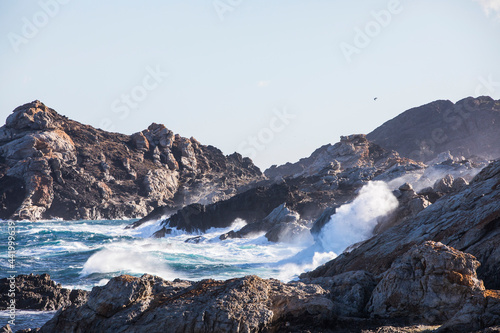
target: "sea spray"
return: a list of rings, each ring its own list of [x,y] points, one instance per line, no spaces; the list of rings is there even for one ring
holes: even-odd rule
[[[379,181],[374,181],[369,183],[360,190],[358,195],[355,200],[338,208],[336,212],[325,225],[319,234],[317,242],[293,256],[277,263],[280,269],[278,278],[285,281],[295,278],[301,273],[311,270],[333,259],[351,245],[367,239],[372,235],[373,230],[377,223],[378,218],[386,215],[398,207],[398,201],[389,188],[386,183]]]
[[[416,171],[408,173],[400,177],[394,179],[388,182],[389,189],[396,189],[405,183],[410,183],[415,191],[418,192],[427,187],[434,187],[435,182],[443,178],[448,175],[450,175],[456,178],[462,177],[470,182],[486,165],[486,164],[481,163],[474,167],[469,161],[470,166],[468,167],[454,168],[447,165],[432,165],[425,169],[416,170]]]
[[[361,241],[368,239],[372,234],[373,230],[377,223],[377,219],[386,215],[398,207],[398,201],[385,182],[375,181],[369,183],[360,190],[358,195],[354,201],[348,204],[341,206],[326,225],[322,229],[319,236],[319,240],[325,252],[333,251],[338,254],[342,253],[347,247]]]
[[[153,252],[139,250],[135,252],[133,247],[126,249],[107,249],[99,251],[91,256],[84,265],[81,274],[83,276],[97,273],[104,274],[109,273],[115,275],[123,274],[124,273],[141,275],[145,273],[156,275],[168,280],[172,280],[176,278],[183,278],[182,274],[177,272],[175,274],[162,259]]]

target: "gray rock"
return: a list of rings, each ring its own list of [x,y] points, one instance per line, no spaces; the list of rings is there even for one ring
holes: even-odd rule
[[[452,175],[448,174],[443,178],[436,181],[433,187],[436,192],[445,193],[449,193],[453,191],[453,186],[454,178]]]
[[[379,275],[389,269],[394,261],[405,253],[414,245],[429,240],[433,240],[458,249],[466,249],[467,253],[474,255],[482,264],[477,271],[478,276],[483,280],[487,289],[500,289],[500,251],[497,244],[500,240],[500,228],[498,228],[500,212],[500,185],[500,161],[495,161],[485,168],[472,180],[468,186],[456,193],[450,193],[409,219],[404,223],[400,223],[377,234],[349,253],[343,255],[311,272],[303,275],[310,278],[335,275],[352,270],[365,270],[375,275]]]
[[[441,153],[450,154],[454,156],[464,156],[468,158],[474,155],[489,159],[499,158],[500,154],[500,148],[497,144],[500,140],[500,131],[498,131],[498,125],[500,121],[500,103],[490,97],[482,96],[475,98],[469,97],[454,103],[447,100],[441,100],[408,110],[383,124],[367,135],[369,140],[385,148],[397,151],[403,156],[419,161],[428,162],[434,159]]]
[[[374,277],[369,273],[365,271],[350,271],[332,277],[328,277],[311,279],[303,279],[304,282],[321,285],[325,290],[329,291],[331,299],[334,305],[333,312],[336,316],[349,317],[355,317],[362,318],[368,315],[365,308],[377,283]]]

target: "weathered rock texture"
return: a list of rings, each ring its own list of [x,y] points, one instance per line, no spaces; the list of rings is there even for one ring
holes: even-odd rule
[[[43,326],[40,332],[162,332],[243,332],[259,332],[275,326],[279,320],[287,318],[299,320],[305,325],[313,325],[315,321],[323,322],[331,312],[333,303],[326,297],[327,292],[318,285],[307,285],[300,282],[286,285],[276,280],[264,280],[254,276],[224,281],[204,280],[197,283],[176,280],[172,282],[148,275],[140,277],[122,276],[112,279],[106,286],[94,288],[86,304],[79,307],[73,307],[59,313],[51,320]]]
[[[465,303],[476,294],[481,294],[485,289],[483,283],[476,277],[476,270],[480,264],[472,255],[461,252],[440,243],[429,241],[420,246],[415,247],[394,262],[389,270],[383,273],[382,279],[373,291],[369,305],[369,311],[372,315],[386,318],[397,317],[407,318],[414,322],[419,322],[429,324],[438,324],[450,319]]]
[[[367,135],[368,139],[386,148],[398,151],[401,155],[415,160],[427,162],[435,158],[441,153],[451,151],[452,155],[459,155],[467,157],[480,156],[490,159],[500,158],[500,133],[499,129],[500,119],[500,100],[496,101],[489,97],[484,97],[466,98],[455,103],[445,100],[436,101],[404,112],[393,119],[388,121]]]
[[[500,241],[500,165],[500,161],[495,161],[483,170],[466,186],[458,192],[448,194],[440,198],[433,204],[421,211],[413,217],[382,232],[360,245],[349,253],[345,253],[328,263],[307,274],[308,277],[331,276],[351,270],[365,270],[375,275],[382,273],[390,268],[395,259],[401,256],[415,244],[419,244],[428,240],[438,241],[462,251],[472,254],[481,262],[478,272],[479,278],[483,279],[487,288],[500,289],[500,251],[497,245]]]
[[[205,280],[198,282],[175,280],[171,282],[147,274],[139,278],[124,275],[114,278],[104,287],[95,287],[90,294],[87,303],[67,308],[59,312],[41,328],[41,332],[164,332],[167,327],[169,332],[359,332],[364,329],[399,323],[405,325],[414,324],[443,325],[439,330],[453,332],[471,332],[500,324],[500,292],[485,289],[483,283],[477,279],[475,270],[480,263],[472,256],[436,242],[425,242],[409,250],[384,273],[379,281],[367,271],[351,271],[331,277],[323,277],[285,284],[273,279],[267,280],[252,276],[224,281]],[[393,330],[381,332],[406,332]]]
[[[172,212],[187,204],[198,202],[205,204],[228,198],[239,192],[242,187],[263,179],[261,172],[249,159],[236,154],[225,156],[215,147],[202,145],[193,138],[189,139],[175,135],[163,125],[153,124],[143,131],[131,136],[108,132],[65,118],[37,100],[16,108],[0,129],[0,219],[27,219],[32,220],[56,218],[70,219],[102,219],[144,217],[156,207],[168,206]]]
[[[81,290],[72,290],[64,288],[52,280],[48,274],[36,275],[31,274],[29,275],[19,275],[15,277],[15,290],[16,308],[19,310],[41,310],[46,311],[55,310],[72,305],[79,306],[87,302],[88,292]],[[0,310],[6,310],[10,300],[9,295],[10,281],[6,278],[0,279]]]

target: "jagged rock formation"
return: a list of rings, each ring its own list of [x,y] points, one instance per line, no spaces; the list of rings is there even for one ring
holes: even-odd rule
[[[366,169],[370,172],[370,169],[385,169],[396,164],[400,167],[406,166],[405,170],[419,169],[422,165],[407,159],[401,158],[397,152],[384,149],[385,147],[370,142],[364,134],[356,134],[348,136],[342,136],[339,142],[333,145],[329,144],[321,147],[312,153],[308,158],[304,158],[295,163],[289,163],[279,166],[274,165],[265,171],[265,175],[271,179],[276,179],[288,177],[304,177],[316,175],[327,175],[334,176],[342,171],[350,169],[356,172]]]
[[[200,202],[205,204],[228,198],[237,193],[241,187],[263,179],[261,172],[249,159],[236,154],[225,156],[215,147],[202,145],[193,138],[189,139],[175,135],[163,125],[153,124],[147,129],[131,136],[108,132],[65,118],[37,100],[16,108],[0,129],[0,219],[25,219],[34,220],[55,218],[72,219],[102,219],[143,217],[155,207],[169,206],[173,211],[189,203]]]
[[[167,326],[170,332],[338,332],[359,332],[364,329],[394,324],[443,324],[440,331],[469,332],[500,324],[500,292],[485,289],[482,283],[476,276],[477,260],[472,256],[435,242],[426,242],[412,248],[386,271],[379,281],[366,271],[353,271],[331,277],[323,277],[285,284],[273,279],[267,280],[252,276],[224,281],[205,280],[198,282],[175,280],[171,282],[149,275],[138,278],[124,275],[111,279],[105,287],[94,287],[85,304],[64,309],[42,327],[40,332],[164,332]]]
[[[31,274],[29,275],[19,275],[15,277],[15,289],[16,309],[21,310],[37,310],[46,311],[55,310],[72,305],[79,306],[87,302],[88,292],[83,290],[72,290],[64,288],[52,280],[48,274],[36,275]],[[0,310],[6,310],[10,301],[9,292],[11,281],[6,278],[0,279]]]
[[[404,223],[400,223],[382,232],[361,244],[351,252],[342,254],[334,260],[303,276],[311,277],[330,276],[353,270],[365,270],[375,275],[382,273],[388,269],[396,258],[400,257],[415,244],[428,240],[438,241],[475,256],[481,263],[478,273],[479,277],[483,280],[487,288],[500,289],[500,251],[497,245],[500,240],[500,207],[498,203],[500,199],[500,161],[495,161],[483,170],[466,186],[458,192],[445,195]]]
[[[371,180],[379,179],[390,180],[401,176],[407,173],[424,169],[426,165],[404,158],[400,158],[397,153],[388,151],[368,141],[364,135],[353,135],[348,137],[342,137],[340,142],[328,150],[328,154],[313,153],[316,162],[307,170],[289,177],[280,171],[282,167],[278,167],[274,173],[265,172],[271,177],[275,177],[275,181],[237,195],[227,200],[208,205],[188,205],[162,222],[165,228],[156,235],[163,235],[168,233],[168,228],[174,227],[191,232],[196,230],[203,232],[212,227],[225,228],[230,226],[237,217],[244,220],[250,225],[232,236],[238,237],[249,231],[269,231],[270,224],[262,220],[277,207],[283,204],[299,214],[299,224],[306,225],[318,218],[325,209],[343,204],[354,199],[357,190]],[[142,220],[134,223],[134,227],[146,221],[166,215],[163,210],[157,210]],[[332,166],[331,162],[335,155],[344,163]],[[282,225],[282,227],[289,227],[292,225]],[[297,226],[296,231],[301,227]]]
[[[387,149],[392,149],[398,151],[403,156],[419,161],[427,162],[435,158],[441,153],[448,151],[453,155],[469,157],[478,156],[489,159],[495,159],[500,157],[500,148],[497,144],[500,140],[499,126],[500,122],[500,100],[496,101],[489,97],[484,96],[476,98],[466,98],[454,104],[447,100],[441,100],[408,110],[388,121],[367,135],[369,140]]]

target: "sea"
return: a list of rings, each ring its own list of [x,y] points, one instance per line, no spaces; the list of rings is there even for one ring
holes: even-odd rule
[[[127,274],[139,277],[147,273],[171,280],[178,279],[196,281],[207,279],[223,280],[250,275],[256,275],[263,278],[274,278],[286,282],[297,279],[299,275],[333,259],[339,254],[354,248],[360,242],[370,237],[379,217],[386,215],[398,206],[398,202],[389,186],[385,182],[373,181],[364,186],[353,201],[340,207],[314,239],[308,231],[304,234],[283,239],[278,243],[269,242],[263,232],[243,239],[220,239],[221,235],[232,230],[236,232],[247,224],[244,220],[236,219],[229,228],[210,229],[203,233],[189,233],[175,229],[163,238],[153,238],[153,234],[162,228],[162,219],[145,223],[134,229],[125,228],[137,220],[39,221],[35,222],[23,221],[15,222],[15,267],[12,269],[8,251],[8,221],[1,221],[0,264],[4,278],[14,269],[17,274],[49,274],[52,279],[66,288],[90,290],[94,287],[104,285],[112,278],[123,274]],[[17,311],[15,330],[40,327],[53,316],[55,312],[31,311]],[[8,320],[8,311],[0,311],[3,326]]]
[[[8,236],[7,221],[0,221],[2,241],[0,245],[0,265],[2,269],[2,278],[8,276],[7,272],[14,270],[19,274],[39,274],[48,273],[52,279],[66,288],[91,290],[93,287],[105,285],[111,278],[123,274],[128,274],[139,277],[146,273],[159,276],[167,280],[180,279],[195,281],[209,278],[222,280],[249,275],[255,275],[265,278],[275,278],[286,282],[297,278],[300,273],[310,270],[335,257],[335,252],[312,251],[313,239],[301,239],[302,242],[270,243],[263,234],[256,234],[249,238],[220,240],[218,236],[231,230],[238,230],[246,224],[244,220],[236,220],[231,227],[223,229],[211,229],[204,233],[188,233],[174,229],[172,233],[164,238],[152,238],[153,233],[161,228],[161,221],[152,221],[134,229],[125,228],[136,220],[129,220],[65,221],[60,220],[36,222],[22,221],[16,222],[15,268],[10,267],[8,252]],[[17,311],[14,331],[27,328],[40,327],[54,315],[55,311]],[[9,321],[7,311],[0,311],[1,327]],[[310,258],[298,261],[297,256],[306,258],[305,252],[311,252]]]

